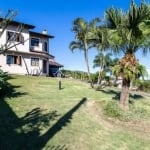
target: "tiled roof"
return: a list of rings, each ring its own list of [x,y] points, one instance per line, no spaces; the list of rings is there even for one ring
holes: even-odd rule
[[[64,66],[54,61],[49,61],[49,63],[51,66],[62,67]]]

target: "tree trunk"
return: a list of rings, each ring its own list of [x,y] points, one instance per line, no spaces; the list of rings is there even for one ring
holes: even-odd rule
[[[98,80],[97,81],[97,85],[100,85],[101,81],[101,75],[100,74],[101,72],[99,70]]]
[[[89,65],[88,58],[88,51],[89,50],[85,49],[84,53],[86,65],[87,67],[88,76],[91,88],[95,88],[94,87],[91,77]]]
[[[86,62],[87,68],[89,81],[90,83],[91,88],[94,88],[93,82],[91,78],[91,75],[89,65],[88,61],[87,60]],[[88,58],[86,59],[88,60]]]
[[[98,85],[102,83],[100,82],[104,79],[103,76],[104,67],[106,63],[105,60],[105,51],[100,51],[103,52],[102,55],[102,62],[100,57],[99,60],[100,58],[100,66],[98,79],[97,83]],[[100,54],[100,53],[99,52],[99,54]]]
[[[122,91],[121,92],[119,104],[121,108],[122,109],[126,111],[130,110],[129,109],[129,92],[130,84],[130,80],[124,79],[123,78],[122,85]]]

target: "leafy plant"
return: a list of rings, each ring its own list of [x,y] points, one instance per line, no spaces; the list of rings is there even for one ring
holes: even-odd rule
[[[121,92],[119,104],[120,104],[120,108],[124,108],[122,109],[127,110],[129,109],[129,91],[130,85],[134,80],[140,76],[144,68],[141,66],[138,60],[135,55],[136,51],[142,50],[144,55],[145,54],[149,51],[149,36],[150,32],[149,27],[150,13],[149,4],[148,4],[143,1],[138,5],[136,5],[134,1],[131,1],[130,6],[128,11],[124,12],[123,10],[119,9],[113,7],[106,10],[105,20],[107,28],[108,28],[108,32],[113,33],[109,38],[109,48],[115,53],[120,53],[124,55],[116,66],[114,67],[113,72],[116,76],[116,74],[121,77],[122,77],[122,90]]]
[[[9,77],[8,73],[3,71],[3,70],[0,69],[0,94],[5,93],[8,86],[8,82],[6,81],[10,78]]]
[[[125,113],[119,106],[116,102],[112,101],[111,102],[107,102],[107,103],[104,107],[104,114],[107,116],[111,118],[117,119],[121,121],[127,121],[131,118],[128,117],[130,117],[129,113]]]
[[[138,87],[138,90],[146,92],[150,92],[150,80],[144,80],[146,81],[142,80],[137,80],[139,81],[133,82],[133,85]]]

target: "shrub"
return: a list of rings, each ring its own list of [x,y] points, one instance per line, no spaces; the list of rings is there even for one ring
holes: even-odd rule
[[[2,94],[6,92],[8,84],[7,80],[9,79],[9,74],[8,76],[7,72],[2,72],[4,71],[0,69],[0,94]]]
[[[141,106],[136,106],[135,104],[131,104],[130,107],[130,111],[126,112],[120,109],[119,106],[116,101],[108,101],[103,107],[104,111],[104,115],[108,116],[106,117],[117,119],[121,121],[132,121],[130,120],[134,121],[141,120],[141,118],[144,119],[148,119],[150,115],[149,107],[145,107],[145,105]],[[147,106],[147,103],[146,104]]]
[[[118,104],[116,103],[118,102],[112,101],[111,102],[107,102],[107,103],[104,107],[104,114],[109,117],[112,118],[118,119],[122,121],[128,121],[129,119],[127,114],[125,114],[125,112],[119,108]]]
[[[148,80],[142,81],[144,80],[140,81],[140,80],[132,84],[135,86],[137,86],[139,90],[146,92],[150,92],[150,80]]]

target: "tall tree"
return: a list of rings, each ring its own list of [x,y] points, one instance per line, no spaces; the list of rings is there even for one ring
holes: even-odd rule
[[[110,70],[111,63],[112,61],[111,57],[111,53],[109,53],[105,54],[104,52],[100,52],[99,54],[95,56],[94,61],[93,60],[94,66],[92,67],[96,68],[94,67],[99,67],[100,69],[99,70],[99,74],[97,83],[98,85],[102,83],[100,82],[104,79],[106,72],[109,72]]]
[[[129,93],[130,83],[137,78],[137,76],[139,73],[140,64],[139,63],[135,56],[135,53],[139,50],[143,51],[144,54],[148,54],[147,53],[150,47],[150,6],[144,2],[143,1],[138,5],[135,4],[134,1],[131,1],[129,10],[125,13],[122,9],[111,8],[106,11],[105,20],[106,25],[109,30],[110,33],[114,33],[109,37],[109,45],[112,50],[117,53],[122,52],[123,52],[124,56],[119,62],[117,66],[115,67],[114,72],[115,72],[122,77],[122,89],[120,97],[120,105],[124,110],[128,110],[129,108]]]
[[[6,14],[4,16],[0,16],[1,20],[0,18],[0,29],[1,27],[0,38],[9,24],[14,18],[17,14],[18,13],[12,10],[8,10]]]
[[[104,25],[102,26],[98,26],[95,31],[95,40],[93,41],[94,45],[94,47],[96,47],[98,51],[98,55],[95,57],[94,62],[94,67],[99,67],[97,66],[101,67],[99,69],[99,73],[98,80],[97,84],[101,84],[100,83],[103,75],[104,77],[105,73],[103,73],[107,70],[105,68],[108,63],[108,62],[110,59],[110,54],[111,56],[110,52],[109,54],[107,53],[106,55],[106,51],[109,47],[109,43],[108,39],[109,39],[108,37],[109,35],[106,27]]]
[[[14,32],[12,36],[11,35],[10,39],[7,39],[5,43],[1,43],[0,48],[0,54],[5,53],[6,51],[11,49],[12,48],[16,48],[16,46],[22,43],[23,41],[24,43],[23,39],[19,42],[15,43],[17,42],[11,42],[16,40],[12,40],[15,39],[18,35],[21,39],[22,35],[21,35],[23,28],[24,28],[22,24],[21,24],[16,28],[16,32]],[[16,11],[12,10],[8,10],[6,14],[4,16],[0,16],[0,39],[4,33],[6,30],[6,29],[14,19],[16,17],[17,13]]]
[[[75,34],[75,40],[71,42],[69,46],[72,51],[74,51],[74,49],[79,49],[83,51],[84,53],[84,57],[87,68],[88,76],[90,83],[90,84],[93,89],[93,84],[92,82],[90,70],[88,56],[88,50],[92,47],[93,43],[93,40],[95,37],[94,31],[97,25],[97,24],[100,20],[98,18],[94,19],[90,22],[89,23],[85,21],[85,20],[81,18],[78,18],[74,20],[73,25],[73,31]]]

